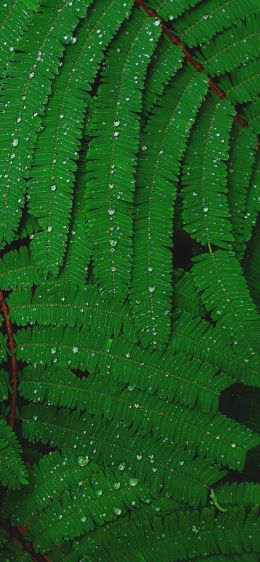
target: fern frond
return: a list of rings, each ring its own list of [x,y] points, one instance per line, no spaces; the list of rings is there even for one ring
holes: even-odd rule
[[[229,160],[228,165],[228,201],[231,215],[232,229],[234,236],[234,243],[233,247],[239,258],[243,256],[245,235],[244,230],[248,217],[251,222],[249,209],[249,217],[247,211],[247,205],[249,186],[256,155],[257,145],[257,137],[255,133],[248,128],[243,128],[235,122],[231,134]],[[254,195],[253,195],[255,202],[257,199],[255,189],[253,189]]]
[[[77,172],[73,197],[73,202],[70,225],[70,229],[66,251],[61,272],[61,276],[66,280],[66,283],[76,284],[81,286],[85,284],[90,260],[91,249],[90,246],[88,220],[86,210],[84,203],[84,198],[86,178],[86,147],[79,161],[79,166]]]
[[[227,98],[233,103],[245,103],[259,97],[260,92],[259,77],[260,72],[259,65],[260,67],[259,58],[249,63],[236,69],[228,76],[221,79],[219,86],[226,94]]]
[[[0,131],[0,138],[6,147],[2,154],[0,170],[1,174],[0,184],[1,197],[0,241],[12,242],[18,227],[24,200],[25,180],[29,175],[33,156],[33,152],[41,122],[41,118],[50,92],[50,83],[58,69],[59,64],[64,48],[64,44],[77,24],[80,17],[84,15],[88,0],[66,0],[65,2],[56,0],[48,0],[40,12],[36,14],[37,23],[29,28],[19,44],[19,50],[8,72],[8,77],[4,81],[1,93],[1,107],[4,118]],[[42,95],[35,95],[40,91]]]
[[[28,7],[24,1],[17,2],[17,0],[11,0],[8,2],[2,2],[0,9],[0,19],[1,23],[0,30],[0,76],[1,80],[5,77],[12,61],[15,56],[15,50],[19,44],[19,40],[30,23],[33,13],[29,5]]]
[[[252,508],[255,506],[260,506],[260,484],[255,483],[251,482],[242,482],[238,483],[232,482],[234,483],[225,483],[217,486],[216,489],[217,496],[220,503],[224,507],[229,509],[235,506],[244,506],[247,508]]]
[[[105,386],[103,378],[91,377],[80,379],[71,372],[54,369],[43,370],[38,368],[36,381],[36,370],[32,367],[24,369],[19,387],[20,394],[29,401],[36,402],[46,402],[50,405],[85,411],[89,414],[103,416],[110,421],[119,422],[123,421],[128,428],[132,427],[136,430],[143,432],[147,435],[151,432],[154,439],[161,439],[188,450],[195,455],[197,451],[201,455],[224,466],[227,465],[233,469],[241,471],[244,467],[247,451],[260,444],[260,437],[231,419],[219,414],[206,415],[201,413],[197,409],[191,410],[178,404],[173,407],[171,403],[160,400],[157,396],[146,394],[130,386],[122,385],[115,387],[114,381],[107,381]]]
[[[204,245],[211,243],[222,248],[230,249],[233,237],[227,198],[227,167],[226,163],[229,153],[229,137],[234,113],[234,109],[229,102],[218,100],[211,94],[202,106],[198,118],[198,124],[194,127],[188,149],[186,154],[182,179],[183,186],[183,227],[194,239]]]
[[[173,278],[174,284],[173,304],[173,308],[174,312],[178,310],[189,312],[192,316],[196,316],[203,317],[207,314],[196,289],[193,278],[190,272],[188,272],[181,270],[175,270]]]
[[[243,230],[243,238],[245,244],[251,239],[254,227],[257,229],[256,225],[257,217],[259,216],[260,208],[260,155],[258,150],[256,154],[256,158],[254,163],[252,175],[250,180],[247,198],[246,208],[246,212],[244,217]]]
[[[0,471],[0,481],[1,485],[13,489],[18,489],[23,485],[28,484],[27,475],[27,470],[21,457],[21,446],[17,439],[16,435],[4,419],[0,419],[0,450],[1,454]]]
[[[143,110],[145,117],[149,114],[163,92],[166,86],[181,67],[184,59],[184,53],[179,49],[174,48],[172,43],[167,36],[162,36],[156,49],[150,64],[149,71],[145,84],[145,87],[143,95]]]
[[[148,5],[157,12],[160,17],[165,20],[169,20],[171,21],[176,19],[185,12],[188,12],[190,8],[198,4],[200,0],[178,0],[178,2],[175,0],[148,0],[147,5]]]
[[[39,133],[34,160],[34,165],[29,182],[29,211],[38,219],[43,231],[35,235],[32,244],[32,254],[40,269],[46,277],[49,273],[56,276],[62,264],[68,236],[68,228],[71,212],[74,181],[75,161],[78,157],[85,114],[89,99],[89,91],[97,73],[106,48],[123,21],[129,14],[133,0],[127,0],[124,6],[120,0],[103,0],[96,4],[81,26],[76,38],[76,44],[72,46],[66,51],[62,70],[53,85],[53,92],[48,105],[48,110],[43,121],[44,130]]]
[[[147,125],[142,140],[142,149],[138,164],[136,183],[137,187],[135,201],[136,210],[134,228],[135,237],[131,295],[131,304],[136,328],[143,345],[162,349],[168,341],[170,330],[170,320],[168,316],[171,307],[172,293],[172,226],[174,205],[182,156],[185,148],[190,130],[207,89],[207,84],[204,77],[186,67],[168,88],[166,93],[161,97],[160,101]]]
[[[219,250],[208,254],[201,254],[193,259],[194,263],[192,270],[195,283],[200,293],[203,302],[211,314],[212,319],[224,330],[228,330],[239,346],[243,348],[248,345],[256,346],[259,339],[259,318],[254,304],[252,300],[245,280],[242,273],[242,269],[239,262],[232,252]],[[249,347],[248,355],[244,360],[246,364],[255,353]]]
[[[197,58],[203,65],[205,69],[211,76],[220,75],[233,70],[243,64],[245,60],[249,61],[260,56],[260,40],[259,42],[260,30],[259,22],[260,20],[260,12],[259,11],[247,17],[237,25],[218,35],[200,48],[201,55],[198,54]]]
[[[39,285],[41,281],[40,275],[35,265],[32,260],[30,252],[27,246],[21,246],[19,250],[13,250],[6,253],[0,261],[0,287],[3,289],[14,289],[20,286],[28,286]]]
[[[253,235],[248,245],[244,261],[244,269],[246,278],[249,288],[250,292],[255,303],[257,306],[259,312],[260,308],[260,276],[259,278],[260,264],[259,248],[260,240],[260,219],[258,219],[253,232]]]
[[[80,481],[65,492],[60,498],[50,502],[46,509],[38,513],[36,518],[32,519],[29,524],[30,537],[34,538],[36,549],[45,551],[50,549],[55,544],[60,544],[63,539],[70,540],[87,532],[93,532],[96,527],[100,527],[121,518],[127,510],[136,510],[154,495],[140,485],[137,479],[129,477],[121,471],[107,468],[103,471],[97,470],[88,475],[83,473]]]
[[[123,519],[110,527],[95,531],[86,536],[79,544],[75,544],[77,558],[72,555],[65,560],[69,562],[76,562],[79,558],[83,561],[96,562],[100,561],[107,562],[114,560],[122,562],[137,562],[141,561],[158,562],[159,558],[166,562],[182,561],[187,562],[206,560],[208,562],[257,562],[257,556],[260,550],[259,539],[259,514],[253,509],[248,512],[241,508],[235,508],[224,514],[217,513],[214,509],[204,508],[199,514],[197,510],[184,512],[180,511],[164,513],[153,513],[142,519],[142,512],[138,513],[126,523]]]
[[[250,128],[252,128],[258,135],[260,132],[260,102],[258,98],[249,104],[248,104],[248,105],[245,109],[244,113],[246,117],[248,120]]]
[[[132,215],[134,183],[134,175],[139,139],[140,116],[144,81],[148,64],[161,33],[161,28],[139,10],[134,13],[127,26],[128,34],[122,34],[112,45],[107,55],[107,61],[97,93],[93,114],[90,123],[93,138],[90,142],[88,156],[86,182],[86,203],[88,214],[94,266],[94,279],[104,297],[116,297],[123,300],[126,295],[130,280],[132,249]]]
[[[251,358],[249,363],[244,362],[249,352],[242,349],[237,349],[238,344],[233,341],[233,337],[226,331],[212,326],[209,322],[199,317],[193,317],[189,312],[183,312],[175,321],[173,335],[169,343],[169,348],[175,353],[184,353],[189,357],[193,357],[203,362],[206,362],[223,372],[243,383],[248,385],[252,384],[259,385],[259,366],[258,359]]]
[[[124,423],[118,424],[108,423],[101,419],[84,414],[80,416],[78,411],[71,412],[67,410],[31,404],[22,408],[20,416],[22,423],[22,433],[26,439],[39,441],[50,444],[68,452],[74,448],[76,453],[87,456],[90,460],[106,466],[117,465],[120,470],[125,470],[128,475],[138,478],[139,482],[150,486],[154,492],[167,493],[175,499],[186,502],[193,506],[206,503],[208,497],[209,487],[214,485],[225,473],[204,459],[198,458],[194,459],[192,454],[159,441],[153,441],[151,450],[151,441],[144,435],[137,434],[132,430],[128,430]]]
[[[57,367],[74,368],[93,373],[108,373],[114,380],[135,386],[141,390],[147,390],[152,394],[157,393],[162,400],[178,401],[184,405],[192,407],[198,404],[203,412],[209,412],[218,408],[219,400],[219,394],[226,388],[233,384],[233,379],[224,374],[218,375],[218,369],[194,359],[191,361],[181,353],[173,357],[171,353],[150,352],[139,347],[123,337],[119,337],[114,341],[100,338],[85,331],[78,332],[70,328],[60,329],[39,327],[33,329],[19,330],[16,334],[16,354],[18,359],[38,365],[51,365],[55,361]]]
[[[50,283],[43,284],[32,293],[31,289],[25,288],[10,294],[7,300],[8,305],[10,308],[10,319],[18,325],[37,324],[44,326],[52,325],[55,326],[83,327],[88,330],[97,334],[101,334],[113,337],[117,337],[122,332],[133,341],[135,340],[133,326],[128,303],[121,305],[121,303],[113,299],[112,302],[102,300],[96,287],[92,285],[81,287],[73,285],[69,285],[61,281],[54,284]]]
[[[236,24],[242,20],[251,13],[254,13],[259,7],[258,0],[209,0],[206,2],[201,2],[189,11],[185,12],[184,17],[178,19],[174,24],[174,29],[179,37],[187,46],[191,48],[204,43],[219,33]]]

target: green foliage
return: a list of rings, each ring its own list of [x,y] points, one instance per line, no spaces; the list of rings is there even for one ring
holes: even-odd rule
[[[0,561],[97,562],[229,562],[258,562],[260,553],[259,510],[260,495],[259,362],[259,225],[260,184],[259,179],[259,0],[0,0],[0,250],[0,481],[2,502],[0,508]]]

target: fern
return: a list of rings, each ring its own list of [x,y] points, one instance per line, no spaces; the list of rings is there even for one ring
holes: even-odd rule
[[[257,0],[0,0],[0,207],[0,488],[0,562],[49,562],[189,562],[259,562],[259,475],[260,445],[259,422],[259,142],[259,6]]]

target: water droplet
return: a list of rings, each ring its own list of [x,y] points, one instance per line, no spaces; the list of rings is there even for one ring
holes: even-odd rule
[[[79,348],[75,346],[73,346],[72,351],[75,355],[79,350]]]
[[[148,267],[148,272],[152,272],[153,271],[153,267]]]
[[[17,140],[19,139],[14,139],[12,143],[12,146],[15,146],[13,147],[17,146],[19,141]]]
[[[87,520],[86,516],[82,516],[81,519],[82,524],[83,523],[86,522],[86,518]]]
[[[118,131],[114,131],[113,134],[114,137],[118,137],[119,136],[119,132]]]
[[[117,121],[114,121],[114,126],[117,127],[120,125],[120,121],[119,120],[115,120]]]
[[[51,232],[52,230],[52,226],[48,226],[47,228],[47,232]]]
[[[97,495],[100,496],[103,494],[103,490],[102,489],[98,489],[97,491]]]
[[[56,185],[51,185],[51,191],[55,191],[56,189]]]
[[[113,208],[109,208],[108,210],[108,214],[111,216],[115,214],[115,209]]]
[[[159,21],[161,20],[156,19],[158,20],[156,20],[153,22],[155,26],[159,26],[161,22]]]
[[[130,478],[129,482],[130,486],[135,487],[138,483],[138,479],[136,478]]]
[[[232,443],[231,446],[233,448],[235,448],[237,445],[234,443]]]
[[[115,506],[114,511],[116,515],[120,515],[122,512],[121,508],[117,507],[116,508]]]
[[[125,465],[124,461],[122,464],[121,462],[118,466],[118,468],[121,472],[122,471],[124,470],[126,465]]]
[[[204,207],[203,210],[204,213],[207,213],[208,212],[208,208],[206,207]]]
[[[85,457],[81,456],[79,457],[78,458],[78,464],[81,466],[86,466],[89,462],[89,457],[87,456]]]
[[[147,146],[145,145],[144,145],[141,147],[143,151],[147,150]]]
[[[22,117],[18,117],[16,121],[18,123],[20,123],[22,119],[20,118]]]
[[[116,247],[117,243],[117,241],[115,240],[110,240],[110,244],[112,247]]]
[[[55,354],[57,350],[56,347],[52,347],[51,349],[51,353],[54,354]]]
[[[155,287],[149,287],[149,292],[152,293],[155,291]]]
[[[142,459],[142,454],[137,454],[136,457],[139,461],[140,460]]]
[[[121,482],[115,482],[113,485],[114,489],[119,489],[121,484],[119,483]]]

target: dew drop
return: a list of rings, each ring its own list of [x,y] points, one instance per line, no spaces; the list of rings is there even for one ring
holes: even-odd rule
[[[12,143],[12,146],[15,146],[13,147],[17,146],[19,141],[17,140],[19,139],[14,139]]]

